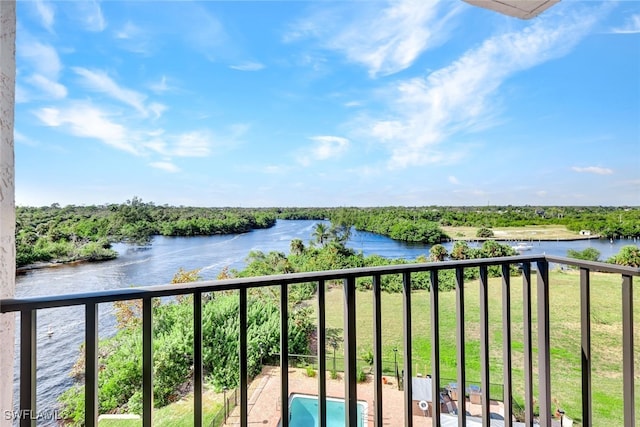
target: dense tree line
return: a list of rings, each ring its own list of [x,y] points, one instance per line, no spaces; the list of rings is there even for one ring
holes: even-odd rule
[[[47,207],[16,207],[16,261],[18,267],[38,262],[84,260],[97,260],[114,258],[117,254],[109,248],[113,242],[126,242],[134,244],[148,244],[153,235],[176,236],[190,236],[241,233],[260,228],[268,228],[275,224],[276,214],[274,209],[243,209],[158,206],[135,197],[122,204],[114,204],[95,206],[71,206],[61,207],[57,204]]]

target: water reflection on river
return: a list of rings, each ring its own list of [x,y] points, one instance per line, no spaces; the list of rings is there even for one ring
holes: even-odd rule
[[[120,255],[118,259],[101,263],[73,265],[31,271],[17,278],[16,297],[23,297],[96,291],[100,290],[168,283],[178,269],[201,269],[200,274],[203,279],[215,279],[223,267],[243,268],[245,258],[251,250],[288,252],[290,241],[297,237],[307,244],[311,238],[315,221],[278,221],[274,228],[236,235],[181,238],[156,237],[149,248],[134,248],[123,245],[114,246]],[[84,340],[84,311],[82,307],[39,310],[38,315],[38,411],[55,409],[57,396],[74,382],[68,374],[79,353],[79,348]],[[408,244],[370,233],[354,232],[348,246],[367,255],[376,254],[390,258],[414,259],[420,255],[428,255],[430,245]],[[631,240],[606,241],[598,240],[582,240],[578,241],[540,242],[528,242],[534,247],[526,253],[534,254],[541,253],[565,256],[568,249],[582,250],[591,246],[601,252],[601,259],[605,259],[617,253],[623,245],[638,243]],[[99,330],[101,336],[110,336],[114,331],[115,325],[111,304],[101,304],[99,308]],[[17,394],[18,368],[16,363],[15,378],[15,398]],[[16,358],[18,363],[19,355],[16,338]],[[451,250],[452,243],[448,243],[444,246]]]

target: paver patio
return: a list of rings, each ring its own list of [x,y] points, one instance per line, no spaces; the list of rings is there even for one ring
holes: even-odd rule
[[[262,373],[250,383],[248,395],[248,425],[264,425],[270,427],[277,427],[280,419],[280,367],[265,367]],[[383,425],[396,427],[404,425],[404,392],[399,390],[393,377],[388,377],[394,382],[383,385]],[[289,394],[298,393],[312,395],[318,395],[318,377],[308,377],[305,370],[289,367]],[[357,397],[359,401],[366,401],[368,408],[368,427],[374,427],[373,416],[374,383],[370,380],[357,385]],[[327,374],[326,388],[328,397],[344,398],[345,392],[345,386],[341,378],[331,380]],[[413,425],[421,427],[432,426],[431,417],[426,415],[418,407],[418,403],[413,401]],[[239,426],[239,407],[235,407],[228,419],[226,426]],[[477,416],[481,415],[481,406],[470,403],[467,398],[466,404],[468,413]],[[491,412],[504,415],[502,403],[491,401]]]

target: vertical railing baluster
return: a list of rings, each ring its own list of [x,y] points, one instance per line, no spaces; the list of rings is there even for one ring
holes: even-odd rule
[[[431,329],[431,339],[432,343],[431,362],[432,390],[432,422],[434,427],[440,427],[441,423],[440,414],[441,414],[440,401],[440,384],[441,380],[440,369],[440,345],[439,322],[439,279],[437,270],[430,270],[431,281],[430,292]]]
[[[528,261],[522,264],[523,294],[523,348],[524,370],[525,418],[525,425],[529,426],[533,425],[534,420],[533,395],[533,353],[532,330],[532,311],[531,288],[531,265]]]
[[[37,310],[26,309],[21,311],[20,324],[20,427],[36,426],[36,418],[31,416],[36,414],[36,385],[37,355]]]
[[[590,292],[590,274],[589,270],[581,267],[580,272],[581,330],[581,349],[582,393],[582,425],[588,427],[592,425],[592,412],[591,399],[592,395],[591,378],[591,351]]]
[[[319,427],[326,427],[326,320],[325,281],[321,279],[318,283],[317,294],[318,292],[318,328],[317,332],[318,338],[317,344],[318,348],[318,372],[319,384],[318,382],[319,392],[318,413]]]
[[[248,352],[247,339],[247,329],[248,325],[247,320],[247,288],[239,288],[239,355],[240,359],[239,374],[240,400],[240,427],[248,427],[248,377],[247,356]]]
[[[466,426],[466,399],[465,395],[466,391],[465,352],[464,295],[464,271],[462,267],[456,267],[456,326],[457,366],[457,386],[458,408],[458,425],[462,427]]]
[[[622,335],[623,347],[623,373],[624,407],[624,418],[625,426],[636,426],[635,411],[634,366],[634,339],[633,316],[633,281],[632,276],[622,274],[622,315],[623,331]]]
[[[549,294],[549,282],[548,261],[541,261],[537,263],[537,301],[538,323],[538,369],[539,391],[539,418],[541,427],[551,427],[551,388],[550,365],[550,337]]]
[[[281,404],[281,427],[289,427],[289,396],[288,385],[289,381],[288,376],[288,357],[289,353],[288,346],[288,284],[282,284],[280,288],[280,356],[281,378],[281,392],[280,396]]]
[[[488,270],[485,264],[480,267],[479,303],[480,313],[480,354],[481,376],[481,401],[483,425],[490,426],[490,393],[489,356],[489,323],[488,300]]]
[[[98,401],[98,307],[96,303],[87,303],[85,306],[85,427],[93,427],[98,425],[99,406]]]
[[[142,321],[143,337],[143,367],[142,371],[143,387],[142,393],[143,407],[143,427],[152,427],[153,421],[153,310],[152,303],[153,299],[150,297],[144,297],[142,301],[143,305],[142,310],[143,317]]]
[[[374,275],[372,279],[373,281],[373,311],[374,321],[373,325],[374,329],[373,345],[374,359],[374,409],[374,427],[382,427],[383,423],[382,380],[382,340],[381,299],[381,279],[380,275]]]
[[[345,351],[344,359],[345,371],[345,401],[346,405],[345,412],[345,426],[357,426],[357,375],[356,342],[356,306],[355,283],[355,278],[351,276],[344,280],[344,327],[345,335],[344,339]]]
[[[411,317],[411,278],[410,273],[406,272],[403,275],[403,302],[404,356],[404,364],[403,385],[404,391],[405,427],[412,427],[413,421],[412,372],[412,345],[411,338],[412,334],[411,330],[412,326]]]
[[[194,371],[194,427],[201,427],[203,422],[202,413],[203,407],[202,403],[203,391],[203,384],[202,333],[202,292],[196,291],[193,296],[193,320],[194,324],[193,345],[194,357],[193,355]]]
[[[513,390],[512,373],[512,342],[511,325],[511,300],[510,277],[510,264],[502,264],[501,268],[502,272],[502,314],[503,352],[503,370],[504,388],[503,392],[504,412],[504,420],[513,420],[513,398],[512,394]]]

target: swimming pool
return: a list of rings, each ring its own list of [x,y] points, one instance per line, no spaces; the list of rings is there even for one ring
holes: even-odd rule
[[[318,400],[317,396],[304,395],[300,394],[292,394],[289,399],[289,412],[290,416],[289,427],[314,427],[319,425],[318,418]],[[326,399],[327,427],[344,427],[345,423],[345,404],[343,399],[339,399],[327,397]],[[363,401],[357,401],[357,426],[363,427],[367,416],[367,403]]]

